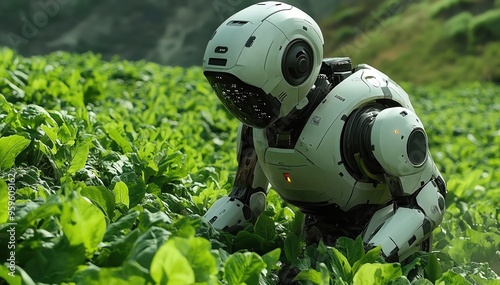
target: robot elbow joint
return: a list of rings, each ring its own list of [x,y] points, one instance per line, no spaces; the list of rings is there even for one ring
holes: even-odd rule
[[[428,159],[428,148],[427,137],[423,125],[415,113],[408,109],[400,107],[395,107],[382,110],[374,121],[371,137],[373,152],[375,157],[385,170],[389,174],[396,176],[410,175],[419,172]]]
[[[423,211],[427,218],[431,224],[430,226],[433,228],[437,227],[441,222],[443,218],[445,210],[445,200],[443,196],[439,190],[438,184],[432,180],[422,188],[416,197],[417,204]]]

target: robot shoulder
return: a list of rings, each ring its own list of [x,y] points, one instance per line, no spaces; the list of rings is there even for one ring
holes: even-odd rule
[[[374,103],[380,103],[385,108],[400,106],[405,108],[412,112],[414,110],[407,93],[396,83],[383,73],[367,65],[358,65],[354,70],[354,72],[335,86],[325,97],[312,113],[301,135],[301,139],[308,148],[317,148],[322,142],[331,143],[331,139],[339,138],[341,133],[348,124],[347,123],[356,111]]]
[[[377,69],[367,64],[359,64],[353,69],[357,72],[361,72],[361,77],[364,82],[368,85],[374,94],[383,94],[384,99],[390,100],[395,102],[399,105],[414,111],[410,98],[409,94],[397,83],[384,73]]]
[[[343,80],[333,88],[327,97],[333,97],[337,99],[334,104],[338,104],[346,106],[348,110],[353,110],[373,100],[379,100],[392,101],[393,105],[400,105],[413,111],[414,109],[411,103],[409,94],[399,85],[387,75],[376,69],[366,64],[360,64],[353,69],[353,73]]]
[[[323,143],[330,145],[338,145],[342,133],[349,125],[355,111],[361,109],[365,106],[379,101],[390,102],[390,104],[383,107],[394,106],[402,106],[399,102],[392,100],[384,94],[380,87],[374,87],[369,83],[370,77],[373,72],[366,74],[367,70],[363,69],[355,72],[336,85],[325,97],[312,113],[307,123],[302,132],[301,137],[302,145],[307,146],[308,149],[316,149]]]

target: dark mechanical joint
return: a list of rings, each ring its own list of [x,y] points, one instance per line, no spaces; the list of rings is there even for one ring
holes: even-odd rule
[[[293,149],[295,146],[304,127],[308,121],[312,113],[331,90],[333,87],[325,74],[319,74],[315,82],[314,88],[310,90],[307,96],[309,103],[304,108],[300,109],[295,108],[286,116],[277,120],[274,124],[267,128],[266,133],[270,147],[278,148]]]
[[[254,193],[261,192],[266,193],[266,191],[261,187],[254,188],[250,187],[246,187],[244,188],[236,186],[235,186],[228,196],[231,198],[237,199],[246,205],[249,205],[250,199],[250,198]]]
[[[435,184],[436,183],[440,193],[443,197],[446,197],[447,193],[447,188],[446,183],[442,177],[440,176],[436,177],[434,180]]]
[[[388,107],[380,103],[374,102],[361,107],[355,111],[348,117],[341,136],[342,146],[342,161],[344,161],[347,169],[352,176],[359,181],[366,182],[385,182],[383,177],[384,171],[382,167],[375,158],[372,151],[371,134],[373,124],[379,112]]]

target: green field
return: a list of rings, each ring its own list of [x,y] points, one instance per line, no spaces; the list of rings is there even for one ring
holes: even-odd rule
[[[365,252],[360,240],[340,239],[335,248],[323,246],[305,246],[300,230],[302,215],[270,190],[266,212],[236,235],[216,231],[199,218],[216,199],[230,192],[236,166],[235,145],[237,122],[222,106],[204,78],[200,68],[165,67],[152,63],[115,60],[107,62],[92,54],[75,55],[56,53],[41,57],[24,58],[5,48],[0,53],[0,225],[0,284],[277,284],[281,268],[296,268],[301,284],[409,284],[408,274],[414,268],[419,267],[426,277],[411,284],[499,284],[500,262],[500,114],[499,86],[471,82],[449,89],[403,84],[428,132],[432,154],[448,184],[447,211],[443,223],[434,232],[434,253],[417,253],[408,264],[386,263],[379,256],[380,247]]]

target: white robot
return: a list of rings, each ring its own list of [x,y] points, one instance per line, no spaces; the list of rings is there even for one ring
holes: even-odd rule
[[[383,257],[389,261],[401,261],[418,250],[430,250],[431,231],[441,223],[445,209],[446,185],[429,152],[427,136],[422,123],[415,113],[407,93],[387,76],[369,65],[361,64],[352,68],[350,58],[323,58],[323,38],[320,28],[312,18],[298,8],[279,2],[262,2],[241,10],[221,24],[208,43],[203,60],[204,74],[218,97],[229,111],[242,122],[238,130],[238,167],[233,188],[229,195],[216,201],[203,218],[217,229],[234,231],[263,212],[266,205],[266,195],[270,184],[284,200],[298,207],[306,216],[304,227],[308,241],[312,243],[322,239],[328,244],[341,236],[355,237],[361,234],[366,248],[381,245]]]

